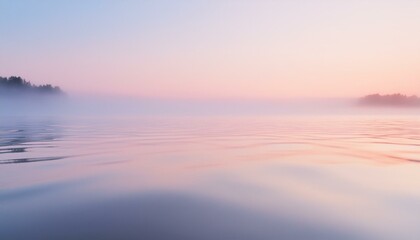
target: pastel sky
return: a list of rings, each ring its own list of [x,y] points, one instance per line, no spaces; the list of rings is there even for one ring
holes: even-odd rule
[[[355,97],[373,92],[420,94],[420,0],[358,0],[348,1],[326,0],[156,0],[133,1],[125,0],[76,0],[68,1],[46,0],[0,0],[0,76],[19,75],[35,83],[51,83],[71,92],[113,95],[175,98],[264,98],[305,97]]]

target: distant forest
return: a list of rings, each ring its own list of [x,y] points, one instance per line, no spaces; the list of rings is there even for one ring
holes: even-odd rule
[[[373,95],[368,95],[359,99],[359,103],[362,105],[371,106],[392,106],[413,107],[420,107],[420,98],[414,95],[413,96],[409,96],[401,94],[379,95],[381,94],[371,94]]]
[[[16,76],[9,77],[0,77],[0,94],[4,96],[4,95],[25,94],[51,95],[60,95],[64,93],[59,87],[53,86],[49,84],[41,85],[36,85],[31,83],[20,77]]]

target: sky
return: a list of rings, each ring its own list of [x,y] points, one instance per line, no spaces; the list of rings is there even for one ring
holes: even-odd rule
[[[356,97],[372,93],[391,93],[420,94],[420,1],[410,0],[355,0],[351,1],[315,0],[152,0],[137,1],[121,0],[76,0],[68,1],[46,0],[0,0],[0,76],[19,75],[34,83],[49,83],[60,86],[67,92],[84,94],[149,97],[153,98],[254,99],[299,98],[337,98]]]

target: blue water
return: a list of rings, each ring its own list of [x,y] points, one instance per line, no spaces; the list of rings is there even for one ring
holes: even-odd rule
[[[60,117],[4,118],[0,119],[0,239],[259,239],[420,239],[420,118],[395,116],[364,116],[198,117],[64,118]]]

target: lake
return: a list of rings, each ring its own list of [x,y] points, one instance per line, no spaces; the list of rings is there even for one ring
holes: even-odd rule
[[[82,118],[46,117],[3,117],[0,121],[0,239],[205,239],[257,239],[420,239],[420,119],[415,116],[302,116],[234,117],[86,117]]]

